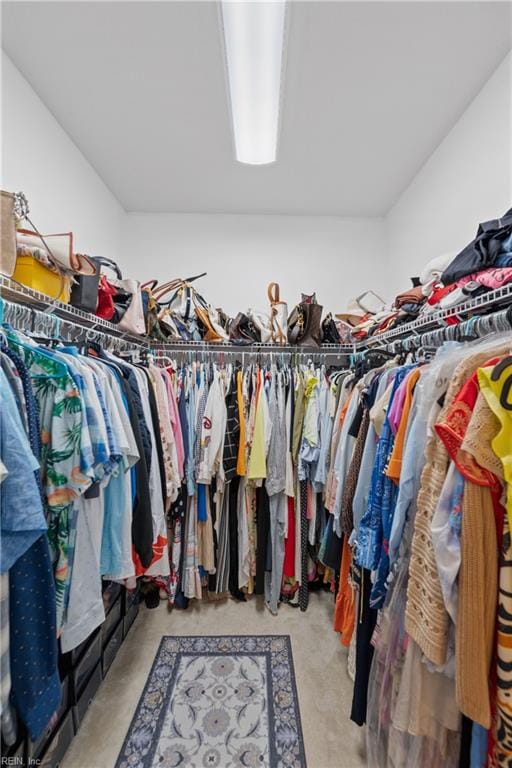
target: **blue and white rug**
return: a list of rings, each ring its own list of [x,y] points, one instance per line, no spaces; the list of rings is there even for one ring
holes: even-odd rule
[[[269,768],[302,768],[306,766],[290,638],[273,636],[165,637],[161,643],[115,768]]]

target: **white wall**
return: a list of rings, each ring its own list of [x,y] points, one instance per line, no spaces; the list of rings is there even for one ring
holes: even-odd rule
[[[265,309],[267,281],[280,281],[283,298],[292,306],[303,292],[317,291],[318,300],[328,309],[340,312],[350,299],[370,287],[389,300],[408,285],[408,277],[418,273],[425,261],[441,253],[460,250],[474,235],[478,222],[502,214],[512,203],[511,101],[512,55],[508,56],[383,220],[328,217],[177,214],[127,214],[6,55],[2,53],[2,189],[26,192],[34,221],[43,232],[74,230],[78,251],[115,258],[126,273],[143,280],[153,277],[163,280],[208,271],[198,286],[209,301],[231,312],[252,307]]]
[[[31,219],[42,233],[74,231],[76,250],[93,255],[107,256],[116,260],[121,258],[120,239],[124,212],[120,205],[81,153],[7,56],[2,51],[2,157],[1,184],[3,189],[14,192],[23,191],[29,200]]]
[[[163,280],[208,271],[198,287],[211,302],[233,312],[251,307],[267,309],[266,284],[272,279],[281,283],[283,297],[291,306],[299,300],[300,292],[317,291],[318,300],[327,308],[340,312],[351,298],[370,286],[387,297],[393,295],[394,285],[387,272],[385,253],[385,228],[383,220],[347,220],[334,217],[248,216],[185,214],[126,214],[97,174],[6,55],[2,51],[2,188],[11,191],[23,191],[28,198],[34,222],[42,232],[74,231],[77,250],[116,259],[124,272],[142,280],[154,277]]]
[[[423,265],[432,257],[446,253],[458,253],[474,236],[479,222],[499,217],[512,205],[512,54],[509,54],[480,92],[387,215],[388,239],[388,253],[396,275],[403,282],[409,276],[417,275]]]
[[[125,230],[124,263],[127,271],[140,278],[155,278],[163,281],[178,277],[186,277],[206,271],[208,275],[197,283],[199,290],[209,302],[231,313],[251,307],[263,310],[267,308],[267,283],[275,280],[281,284],[281,298],[289,303],[290,309],[300,298],[300,292],[317,292],[317,299],[327,310],[342,311],[348,301],[368,288],[372,288],[387,298],[394,292],[394,276],[389,274],[384,251],[385,239],[385,223],[378,219],[345,219],[333,217],[308,217],[265,215],[145,214],[128,214]]]

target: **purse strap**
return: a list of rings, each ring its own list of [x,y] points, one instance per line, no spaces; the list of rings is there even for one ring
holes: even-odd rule
[[[143,283],[140,286],[141,290],[146,290],[151,293],[153,293],[155,289],[158,284],[158,280],[154,279]]]
[[[59,263],[55,258],[43,235],[39,231],[28,216],[28,204],[27,207],[23,212],[24,218],[32,228],[34,232],[40,239],[43,244],[49,258],[50,262],[56,271],[60,278],[59,296],[63,293],[65,282],[65,278],[62,266]]]
[[[187,283],[191,283],[207,274],[206,272],[184,279],[176,278],[163,284],[156,289],[154,293],[156,299],[161,300],[165,295],[167,293],[174,290],[175,291],[181,287],[186,287]],[[174,300],[174,295],[170,301]]]
[[[119,280],[123,279],[122,273],[119,267],[116,262],[112,260],[105,257],[92,257],[96,264],[110,268],[116,275]]]
[[[208,311],[209,310],[209,306],[205,299],[199,294],[196,290],[192,289],[192,297],[195,307],[199,307],[204,309]]]
[[[202,277],[207,275],[207,272],[205,272],[198,275],[187,278],[186,278],[184,282],[189,283],[193,282],[198,279]]]
[[[27,215],[25,215],[25,219],[32,228],[33,232],[41,241],[49,257],[50,262],[59,272],[63,272],[63,268],[54,257],[52,252],[44,236],[40,232]],[[22,233],[28,231],[20,229],[19,231]]]
[[[278,282],[271,282],[268,286],[267,293],[270,304],[280,303],[280,288]]]
[[[161,285],[154,291],[154,296],[156,300],[161,300],[165,295],[167,293],[171,291],[175,291],[181,287],[183,282],[180,278],[176,278]]]

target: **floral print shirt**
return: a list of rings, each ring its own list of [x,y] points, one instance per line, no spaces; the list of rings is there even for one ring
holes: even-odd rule
[[[21,356],[28,368],[39,409],[41,436],[41,474],[49,539],[53,562],[56,593],[57,629],[62,628],[69,589],[70,575],[76,532],[76,514],[75,501],[90,485],[94,476],[93,467],[94,459],[90,450],[90,437],[83,428],[83,406],[78,387],[65,364],[50,353],[20,342],[14,335],[9,334],[9,344]]]

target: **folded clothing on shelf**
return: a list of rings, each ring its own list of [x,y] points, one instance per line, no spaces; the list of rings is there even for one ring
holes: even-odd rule
[[[498,259],[508,259],[512,251],[512,208],[507,211],[503,217],[485,222],[479,224],[475,238],[451,261],[442,274],[441,280],[444,285],[451,284],[466,276],[498,264]]]

